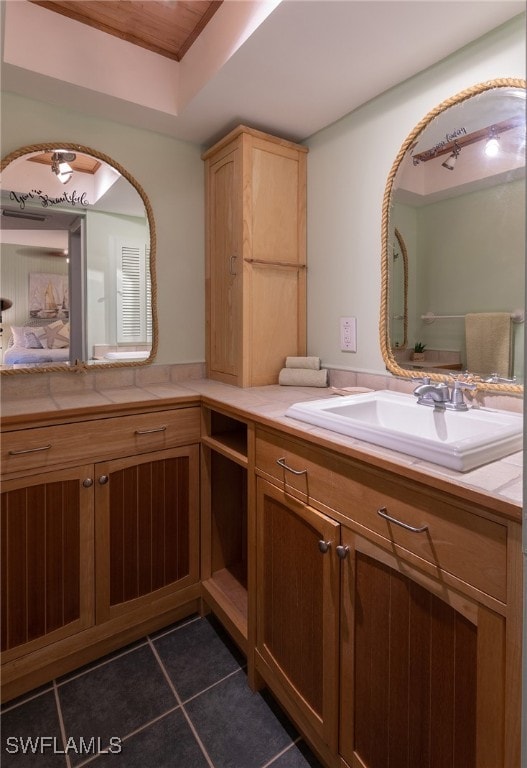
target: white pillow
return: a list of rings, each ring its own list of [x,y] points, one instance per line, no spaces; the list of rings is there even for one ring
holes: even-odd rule
[[[25,337],[25,333],[30,329],[23,326],[11,326],[11,329],[13,340],[14,345],[18,347],[25,347],[26,342]]]
[[[45,338],[46,338],[44,329],[40,326],[11,326],[12,337],[14,346],[26,348],[36,348],[29,345],[28,340],[26,334],[32,333],[40,343],[43,349],[46,345]],[[31,344],[34,343],[32,336],[31,338]]]
[[[43,349],[43,345],[35,332],[36,331],[26,331],[24,335],[25,341],[24,347],[31,349]]]

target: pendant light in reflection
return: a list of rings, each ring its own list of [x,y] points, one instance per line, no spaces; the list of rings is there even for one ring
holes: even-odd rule
[[[442,167],[452,171],[455,167],[456,162],[461,150],[457,142],[454,142],[454,146],[452,152],[446,160],[442,163]]]
[[[73,162],[76,158],[75,153],[69,152],[55,152],[52,156],[52,166],[51,164],[52,171],[63,184],[67,184],[72,178],[73,170],[69,163]]]
[[[499,153],[500,150],[499,137],[495,129],[496,128],[492,128],[489,134],[489,136],[486,142],[484,152],[487,157],[496,157]]]

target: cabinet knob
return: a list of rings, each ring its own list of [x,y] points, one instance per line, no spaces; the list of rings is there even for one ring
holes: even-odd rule
[[[338,557],[342,560],[344,560],[348,555],[350,549],[348,545],[338,545],[336,548],[336,552]]]
[[[88,488],[92,486],[93,484],[93,479],[91,478],[85,478],[82,483],[83,487]]]
[[[328,552],[330,548],[332,542],[323,540],[319,540],[318,545],[319,551],[324,554]]]
[[[106,475],[101,475],[98,479],[99,484],[102,485],[108,483],[109,479],[110,478]]]

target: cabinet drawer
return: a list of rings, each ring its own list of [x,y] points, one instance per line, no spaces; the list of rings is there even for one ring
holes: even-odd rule
[[[386,540],[386,545],[400,547],[426,562],[436,572],[445,571],[505,603],[506,597],[506,567],[507,527],[455,505],[455,500],[436,492],[413,488],[409,482],[400,482],[390,473],[372,469],[341,457],[322,451],[307,444],[288,440],[269,432],[258,431],[256,441],[256,467],[290,494],[323,511],[333,510],[353,524],[366,528]]]
[[[199,441],[200,437],[200,412],[198,407],[187,408],[140,414],[9,432],[2,434],[1,457],[3,475],[66,463],[93,461],[154,451]]]

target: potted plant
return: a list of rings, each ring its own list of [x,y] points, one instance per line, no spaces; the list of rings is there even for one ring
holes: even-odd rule
[[[414,345],[412,357],[413,360],[424,360],[425,355],[425,351],[426,345],[421,342],[416,342]]]

